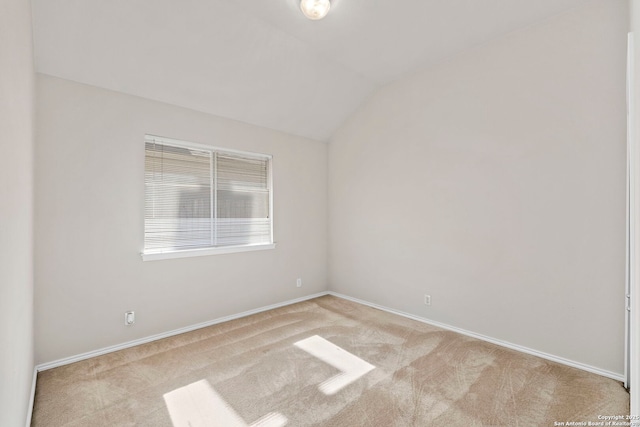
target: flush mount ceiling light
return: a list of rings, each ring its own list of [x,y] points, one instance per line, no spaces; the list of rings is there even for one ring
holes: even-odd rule
[[[304,15],[308,18],[312,20],[318,20],[324,18],[327,14],[329,10],[331,5],[329,0],[301,0],[300,7]]]

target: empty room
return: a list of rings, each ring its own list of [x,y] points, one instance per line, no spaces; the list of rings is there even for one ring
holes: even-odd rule
[[[640,0],[153,0],[0,0],[0,426],[292,427],[297,426],[640,426],[640,148],[640,71]]]

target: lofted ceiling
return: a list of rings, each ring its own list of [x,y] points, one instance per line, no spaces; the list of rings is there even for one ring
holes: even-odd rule
[[[327,141],[337,128],[379,87],[484,42],[583,4],[584,0],[332,0],[332,10],[323,21],[309,21],[299,12],[299,0],[32,0],[33,10],[36,68],[38,72],[201,111],[322,141]]]

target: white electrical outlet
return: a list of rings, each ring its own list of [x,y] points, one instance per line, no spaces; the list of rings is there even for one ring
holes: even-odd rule
[[[424,304],[428,306],[432,305],[431,304],[431,296],[426,294],[424,296]]]
[[[296,282],[296,286],[298,287],[302,287],[302,280],[301,278],[297,278]]]
[[[135,312],[133,311],[128,311],[130,312],[125,312],[125,324],[126,326],[130,326],[134,324],[135,322]]]

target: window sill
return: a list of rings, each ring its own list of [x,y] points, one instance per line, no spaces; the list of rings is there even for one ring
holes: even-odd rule
[[[191,257],[224,254],[253,251],[275,249],[276,243],[270,244],[249,245],[239,246],[232,246],[186,250],[168,252],[146,253],[141,254],[143,261],[152,261],[166,259]]]

